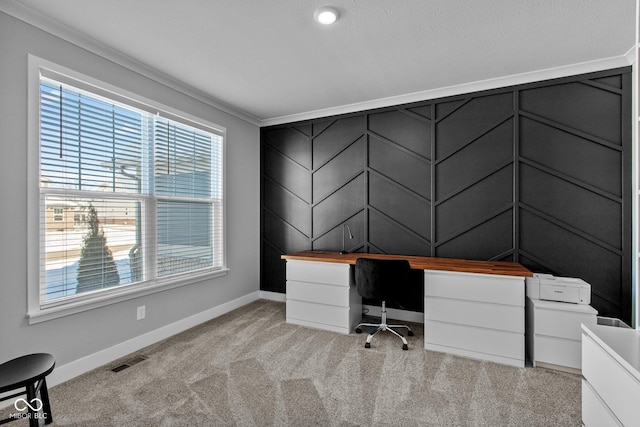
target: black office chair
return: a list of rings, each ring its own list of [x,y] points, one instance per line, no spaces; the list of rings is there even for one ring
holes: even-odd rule
[[[408,344],[404,336],[393,329],[403,328],[407,330],[407,336],[413,336],[414,334],[410,327],[406,325],[388,325],[386,315],[386,301],[392,298],[394,294],[397,294],[401,286],[407,286],[407,278],[410,272],[410,263],[406,260],[383,260],[367,258],[357,258],[355,268],[355,280],[358,293],[365,299],[381,300],[381,320],[379,324],[373,323],[362,323],[358,324],[355,330],[356,333],[362,333],[362,327],[372,327],[376,329],[368,335],[364,348],[370,348],[371,341],[376,334],[381,331],[388,331],[399,337],[403,343],[402,350],[408,350]]]

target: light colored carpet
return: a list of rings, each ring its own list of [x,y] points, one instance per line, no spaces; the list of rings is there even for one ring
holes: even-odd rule
[[[580,376],[537,368],[516,368],[423,350],[423,325],[415,325],[415,337],[409,337],[409,351],[402,351],[399,339],[387,333],[376,335],[370,349],[364,349],[365,335],[344,335],[285,324],[285,303],[260,300],[136,353],[149,358],[116,374],[110,370],[129,357],[88,373],[51,389],[50,393],[55,425],[92,426],[505,426],[580,426]]]

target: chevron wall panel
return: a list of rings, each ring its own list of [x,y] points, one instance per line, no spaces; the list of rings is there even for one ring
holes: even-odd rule
[[[578,276],[595,285],[592,290],[592,303],[601,313],[612,314],[629,320],[631,305],[628,300],[631,291],[630,274],[630,230],[628,222],[630,200],[624,186],[628,184],[631,173],[623,173],[625,157],[630,156],[629,131],[622,125],[626,107],[622,76],[614,76],[604,79],[596,78],[565,84],[523,90],[519,92],[520,116],[520,233],[520,253],[522,261],[532,260],[537,268],[564,276]]]
[[[367,174],[368,181],[367,224],[367,252],[398,253],[417,255],[431,255],[431,202],[430,198],[431,142],[431,120],[409,110],[400,109],[368,115],[369,136]]]
[[[513,209],[514,203],[513,180],[513,147],[514,105],[512,92],[468,98],[463,101],[438,105],[436,126],[435,207],[436,227],[434,256],[487,260],[512,260],[515,249],[513,239]]]
[[[283,253],[295,252],[309,248],[311,233],[311,199],[312,195],[311,178],[312,159],[311,152],[311,126],[299,126],[262,131],[261,139],[262,177],[261,183],[262,195],[262,243],[261,260],[262,270],[261,289],[278,292],[285,292],[285,285],[283,279],[285,272],[279,256]]]
[[[345,240],[346,250],[367,253],[391,253],[487,260],[518,261],[534,271],[583,278],[593,285],[593,306],[603,314],[630,320],[631,301],[631,129],[624,117],[631,117],[631,89],[630,68],[626,68],[495,90],[262,129],[262,290],[285,292],[284,264],[279,255],[305,249],[340,250],[343,244],[343,227],[348,225],[355,238]],[[419,274],[414,285],[409,285],[398,306],[417,311],[423,310]]]
[[[365,192],[364,163],[365,141],[365,121],[361,115],[334,120],[328,123],[324,122],[314,127],[313,144],[313,169],[312,173],[313,189],[313,205],[312,209],[313,231],[310,249],[342,249],[343,226],[348,225],[355,238],[345,242],[345,249],[355,250],[362,245],[364,238],[364,224],[362,218]]]

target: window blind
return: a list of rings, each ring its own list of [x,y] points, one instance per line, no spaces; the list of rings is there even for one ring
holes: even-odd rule
[[[222,136],[115,101],[81,88],[47,78],[40,78],[40,165],[41,305],[73,299],[114,287],[134,285],[179,275],[194,274],[223,267]]]

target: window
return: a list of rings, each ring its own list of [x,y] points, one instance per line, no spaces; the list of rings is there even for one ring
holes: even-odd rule
[[[37,307],[29,307],[36,314],[47,309],[134,291],[184,283],[226,271],[224,251],[223,220],[223,158],[224,130],[182,118],[139,101],[47,69],[39,69],[38,135],[39,165],[39,273]]]

